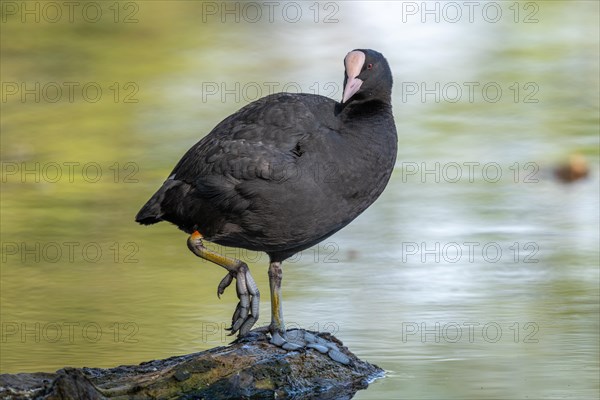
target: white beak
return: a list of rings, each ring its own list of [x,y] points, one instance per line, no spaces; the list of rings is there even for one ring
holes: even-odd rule
[[[362,80],[357,78],[363,67],[366,56],[362,51],[350,51],[345,58],[345,66],[347,78],[346,86],[345,86],[343,94],[342,103],[347,102],[360,88],[363,83]]]

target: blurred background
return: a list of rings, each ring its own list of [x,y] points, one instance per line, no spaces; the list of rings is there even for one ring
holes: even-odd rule
[[[134,223],[135,213],[164,180],[184,152],[224,118],[254,99],[278,91],[307,92],[342,99],[343,56],[354,48],[373,48],[386,55],[395,79],[393,103],[399,139],[398,162],[383,197],[347,228],[284,264],[284,311],[287,325],[331,332],[361,357],[386,369],[388,375],[357,394],[356,399],[407,398],[552,398],[597,399],[599,394],[599,2],[591,1],[441,2],[201,2],[179,1],[98,2],[2,2],[1,6],[1,126],[2,189],[1,196],[1,315],[0,372],[54,371],[65,366],[111,367],[204,350],[231,341],[224,334],[237,300],[231,289],[218,301],[215,290],[225,270],[194,257],[185,246],[186,235],[167,223],[145,228]],[[270,320],[266,254],[220,248],[224,253],[247,260],[263,293],[259,326]]]

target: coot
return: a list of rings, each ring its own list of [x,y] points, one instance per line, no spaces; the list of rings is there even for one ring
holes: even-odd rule
[[[190,235],[187,246],[198,256],[224,267],[229,272],[217,287],[219,297],[235,278],[239,301],[232,319],[231,334],[239,333],[240,338],[249,332],[259,316],[259,290],[245,263],[216,253],[203,246],[202,239],[222,245],[266,252],[270,258],[271,323],[268,327],[273,342],[287,348],[295,348],[286,339],[281,303],[282,262],[291,256],[324,240],[351,222],[377,199],[387,185],[396,159],[397,137],[391,106],[392,76],[388,63],[381,53],[368,49],[357,49],[348,53],[344,59],[345,71],[342,102],[338,102],[320,95],[281,93],[270,95],[253,102],[226,118],[184,155],[162,186],[139,211],[135,221],[146,225],[168,220]]]

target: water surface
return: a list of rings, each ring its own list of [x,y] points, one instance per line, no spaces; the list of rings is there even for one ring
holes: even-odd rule
[[[268,91],[299,90],[341,98],[342,58],[351,48],[375,48],[387,56],[394,73],[394,108],[399,136],[398,162],[387,190],[377,202],[346,229],[284,264],[284,310],[287,324],[335,333],[357,355],[386,369],[388,376],[355,395],[357,399],[406,398],[597,398],[599,393],[598,140],[599,124],[598,3],[589,1],[495,2],[484,17],[478,7],[469,22],[466,6],[459,2],[460,19],[443,3],[429,2],[432,11],[439,7],[439,21],[419,8],[422,3],[344,2],[317,3],[319,14],[302,2],[300,17],[275,13],[271,23],[264,3],[258,21],[237,3],[238,20],[196,2],[152,2],[122,3],[118,17],[106,2],[102,19],[92,23],[76,13],[72,23],[65,17],[55,22],[4,12],[2,28],[2,235],[1,296],[2,328],[0,363],[1,372],[53,371],[66,365],[108,367],[198,351],[229,342],[224,332],[237,299],[231,290],[218,301],[215,289],[225,270],[196,258],[185,247],[186,236],[168,223],[144,228],[132,222],[137,210],[158,187],[184,152],[223,118]],[[589,178],[570,184],[555,181],[551,169],[574,154],[581,154],[591,167]],[[268,293],[266,254],[220,249],[247,260],[263,293]],[[35,88],[40,83],[39,95],[7,94],[15,87]],[[264,295],[259,323],[268,323],[269,298]],[[79,84],[69,99],[68,81]],[[102,96],[94,102],[93,88],[101,87]],[[492,7],[501,9],[501,19],[495,21]],[[55,82],[63,91],[57,101],[54,86]]]

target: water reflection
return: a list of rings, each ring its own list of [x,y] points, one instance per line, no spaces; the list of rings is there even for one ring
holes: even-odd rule
[[[218,301],[214,291],[224,272],[196,258],[185,249],[185,236],[167,224],[144,229],[131,222],[138,208],[162,181],[185,150],[223,118],[257,94],[225,95],[222,90],[253,83],[265,91],[269,82],[297,84],[303,91],[321,90],[341,84],[341,57],[353,47],[373,47],[385,53],[395,73],[394,105],[401,142],[397,169],[384,196],[349,227],[284,267],[284,310],[287,323],[333,332],[358,355],[385,368],[389,375],[355,398],[596,398],[598,393],[598,90],[598,6],[596,2],[538,2],[538,23],[446,23],[422,23],[419,18],[401,22],[403,4],[364,2],[339,3],[338,23],[322,24],[303,19],[295,25],[282,20],[271,23],[203,23],[198,2],[140,2],[138,24],[23,23],[11,16],[2,29],[3,82],[98,82],[107,94],[99,101],[22,102],[17,95],[2,102],[2,333],[1,372],[52,371],[65,365],[107,367],[201,350],[228,342],[220,327],[228,325],[236,294],[230,292]],[[552,178],[552,166],[576,152],[582,153],[592,166],[589,178],[563,186]],[[54,162],[62,166],[64,175],[57,182],[5,169],[25,163],[28,169]],[[137,84],[136,103],[115,102],[110,85]],[[259,286],[267,291],[266,256],[249,254]],[[504,93],[496,103],[485,98],[479,88],[493,81]],[[97,163],[104,174],[95,182],[80,172],[87,163]],[[453,83],[446,93],[423,95],[424,90]],[[470,102],[467,82],[479,83]],[[64,163],[77,163],[72,181]],[[207,94],[207,83],[216,83],[219,93]],[[497,180],[492,166],[484,173],[485,165],[496,165],[502,174]],[[451,102],[457,88],[464,90],[459,101]],[[509,17],[512,4],[499,3]],[[535,169],[532,183],[524,180]],[[453,173],[461,166],[460,180]],[[261,309],[268,310],[266,295]]]

